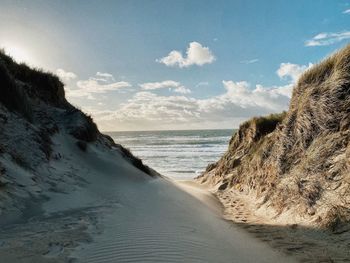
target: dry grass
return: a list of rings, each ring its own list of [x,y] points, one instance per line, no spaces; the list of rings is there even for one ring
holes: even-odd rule
[[[232,138],[228,151],[208,173],[203,175],[204,180],[216,183],[229,181],[230,186],[247,193],[253,193],[264,200],[261,205],[274,207],[279,216],[286,212],[291,212],[304,220],[309,221],[332,228],[350,220],[350,145],[350,45],[304,72],[294,89],[288,112],[263,118],[255,118],[241,125],[240,129]],[[209,175],[214,175],[214,179],[208,179]]]
[[[28,94],[32,97],[40,98],[44,102],[52,104],[56,106],[65,106],[67,103],[66,98],[65,100],[64,86],[57,76],[49,72],[45,72],[44,70],[36,68],[32,68],[27,65],[23,63],[17,64],[11,57],[6,54],[4,50],[0,50],[0,60],[2,64],[6,67],[10,75],[15,79],[27,84],[25,87]]]
[[[153,175],[150,170],[148,166],[144,165],[141,159],[134,156],[129,149],[122,147],[121,145],[115,144],[115,146],[119,148],[125,158],[131,162],[131,164],[140,170],[149,175],[153,176]]]
[[[65,118],[69,120],[70,119],[72,120],[72,124],[68,126],[70,126],[70,134],[74,136],[76,139],[87,142],[92,142],[97,140],[99,133],[97,126],[94,122],[91,116],[88,115],[84,113],[78,109],[72,106],[66,111]]]
[[[28,120],[31,121],[33,116],[31,107],[29,102],[23,89],[21,89],[16,83],[14,78],[10,74],[8,70],[4,65],[0,56],[0,102],[6,107],[10,110],[15,111],[19,113]]]
[[[48,110],[59,108],[64,109],[59,121],[63,127],[67,132],[78,140],[76,144],[84,153],[87,149],[87,143],[98,140],[110,148],[117,147],[128,161],[137,168],[152,176],[156,174],[154,171],[143,164],[141,159],[134,157],[130,151],[115,143],[110,137],[101,134],[91,116],[86,114],[66,101],[63,84],[58,77],[51,73],[35,68],[31,68],[25,64],[18,64],[2,50],[0,50],[0,104],[4,104],[10,112],[16,111],[24,116],[29,120],[34,119],[32,124],[25,123],[28,125],[32,125],[33,139],[45,156],[46,160],[50,160],[52,152],[52,144],[51,137],[54,133],[59,132],[59,128],[56,122],[55,117],[44,111],[45,106],[38,107],[38,104],[46,104]],[[28,169],[30,166],[20,153],[14,152],[11,157],[15,162]],[[6,122],[7,120],[0,116],[0,120]]]

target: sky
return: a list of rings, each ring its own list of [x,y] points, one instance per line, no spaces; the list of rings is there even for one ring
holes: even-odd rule
[[[236,128],[248,118],[287,110],[293,86],[301,73],[350,41],[350,0],[271,0],[267,1],[255,0],[206,1],[202,0],[149,0],[139,1],[47,0],[0,0],[0,47],[17,60],[56,73],[65,84],[66,96],[71,103],[92,115],[102,131],[133,130],[210,129]]]

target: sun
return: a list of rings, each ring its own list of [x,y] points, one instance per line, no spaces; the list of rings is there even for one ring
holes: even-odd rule
[[[13,45],[9,44],[2,47],[5,51],[5,53],[9,55],[15,60],[20,63],[23,62],[30,64],[34,64],[34,59],[32,55],[29,51],[24,48],[17,45]]]

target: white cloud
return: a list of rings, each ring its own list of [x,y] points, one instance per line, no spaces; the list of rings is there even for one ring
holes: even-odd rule
[[[201,66],[205,64],[209,64],[215,61],[215,56],[213,55],[211,50],[207,47],[202,46],[200,43],[196,42],[191,42],[188,47],[186,53],[187,57],[183,57],[182,52],[180,51],[174,50],[170,52],[167,56],[156,60],[157,62],[165,64],[167,66],[176,66],[181,68],[188,67],[192,65],[196,65]]]
[[[96,76],[101,78],[104,79],[108,79],[115,80],[112,74],[108,73],[98,72],[97,71]]]
[[[328,33],[324,33],[326,32],[320,33],[318,34],[311,39],[306,41],[305,44],[305,46],[326,46],[334,44],[350,38],[350,31],[342,31],[344,32]]]
[[[189,96],[186,88],[176,81],[168,80],[161,82],[153,82],[138,84],[143,90],[134,94],[131,98],[114,110],[108,109],[101,110],[97,108],[89,110],[103,130],[135,130],[174,129],[183,129],[222,128],[235,128],[243,121],[254,116],[259,116],[282,111],[287,109],[292,94],[293,86],[298,76],[312,64],[306,66],[287,63],[282,63],[276,73],[282,78],[287,78],[291,81],[287,85],[279,86],[265,87],[261,85],[252,85],[245,81],[236,82],[231,80],[225,80],[221,82],[225,90],[221,94],[202,99]],[[174,92],[180,92],[181,94],[172,94],[167,96],[156,94],[155,91],[162,88],[169,88]]]
[[[350,14],[350,9],[347,9],[343,11],[343,14]]]
[[[94,94],[102,94],[107,92],[112,91],[128,88],[132,86],[130,83],[123,81],[115,82],[113,75],[107,73],[103,73],[97,72],[96,74],[97,78],[95,77],[91,77],[86,80],[80,80],[76,82],[76,87],[65,87],[66,92],[68,97],[74,98],[81,97],[85,97],[89,99],[95,99]]]
[[[250,60],[246,60],[240,61],[240,63],[245,64],[251,64],[255,63],[259,61],[259,59],[252,59]]]
[[[178,93],[187,94],[191,93],[191,90],[185,87],[178,82],[171,80],[165,80],[167,81],[157,82],[151,82],[139,84],[142,90],[154,90],[168,88],[172,91]]]
[[[56,70],[56,73],[59,78],[64,82],[68,82],[78,77],[77,76],[76,74],[72,72],[68,72],[60,68]]]
[[[157,82],[151,82],[140,84],[138,85],[144,90],[151,90],[167,88],[176,88],[180,86],[181,84],[178,82],[170,80],[165,80],[167,81]]]
[[[127,82],[123,81],[110,83],[108,84],[101,83],[98,81],[94,79],[90,79],[86,80],[81,80],[77,82],[77,87],[82,90],[91,93],[104,93],[106,92],[128,87],[131,87],[131,84]]]
[[[183,86],[179,86],[181,87],[178,87],[172,90],[175,91],[173,92],[184,94],[190,94],[191,92],[191,90]]]
[[[237,82],[231,81],[222,81],[226,91],[224,94],[208,99],[198,100],[199,107],[201,111],[211,115],[215,114],[215,118],[219,118],[232,116],[239,117],[249,117],[255,115],[261,115],[270,112],[278,112],[283,110],[287,107],[290,96],[290,93],[285,90],[288,90],[290,85],[279,87],[266,88],[260,85],[256,85],[253,89],[248,82],[244,81]]]
[[[282,79],[289,79],[294,83],[298,80],[299,76],[306,70],[312,66],[312,65],[310,62],[308,66],[304,65],[293,64],[288,62],[289,63],[281,63],[279,68],[276,72],[278,76]]]
[[[273,112],[281,112],[287,108],[291,94],[292,86],[291,84],[281,87],[266,88],[259,85],[251,88],[249,82],[222,81],[226,91],[220,95],[205,99],[198,99],[181,95],[182,96],[163,96],[147,91],[138,92],[118,109],[114,111],[102,111],[91,112],[98,122],[106,130],[114,129],[117,127],[127,130],[138,129],[152,129],[193,128],[237,127],[241,121],[252,116],[267,114]]]

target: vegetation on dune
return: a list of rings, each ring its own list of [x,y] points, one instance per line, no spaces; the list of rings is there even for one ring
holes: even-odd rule
[[[24,63],[19,64],[13,60],[10,56],[6,55],[5,50],[0,50],[0,60],[6,68],[9,73],[13,78],[22,82],[26,84],[25,88],[29,96],[34,98],[38,98],[45,103],[49,103],[55,106],[66,106],[67,103],[65,98],[64,85],[57,76],[49,72],[46,72],[41,69],[35,68],[30,67]]]
[[[200,180],[210,182],[225,190],[234,188],[247,193],[254,193],[260,201],[259,206],[273,207],[279,216],[287,212],[300,217],[300,221],[309,220],[319,225],[334,228],[350,220],[350,165],[349,161],[350,153],[350,45],[308,70],[302,75],[294,88],[289,110],[279,115],[271,115],[267,117],[254,118],[242,124],[231,140],[228,151],[216,164],[209,167]]]
[[[117,148],[126,159],[133,165],[139,169],[150,175],[155,173],[145,166],[139,158],[134,157],[130,151],[125,149],[121,146],[114,143],[112,139],[101,134],[91,116],[90,116],[68,103],[65,97],[64,85],[57,76],[49,72],[46,72],[40,69],[32,68],[23,63],[19,64],[6,54],[4,50],[0,50],[0,124],[2,133],[18,124],[19,139],[23,135],[23,145],[20,140],[18,145],[13,143],[14,148],[7,146],[3,148],[0,140],[0,149],[9,153],[13,160],[19,165],[25,168],[34,169],[36,165],[27,160],[32,156],[27,156],[22,152],[18,151],[17,147],[20,146],[25,149],[31,147],[35,156],[35,150],[39,150],[42,156],[41,160],[46,161],[50,160],[53,151],[51,136],[61,130],[63,130],[77,139],[76,144],[83,152],[87,151],[87,143],[99,141],[112,148],[113,147]],[[4,134],[3,138],[11,141],[13,134]],[[15,116],[21,116],[22,119],[14,120]],[[20,128],[24,129],[21,134]]]
[[[97,125],[93,122],[92,118],[68,103],[65,98],[64,86],[57,76],[49,72],[45,72],[41,69],[31,68],[24,63],[18,64],[2,50],[0,50],[0,91],[1,93],[0,102],[11,111],[16,111],[21,114],[29,120],[32,120],[34,111],[39,115],[36,119],[39,123],[45,115],[39,108],[39,104],[43,103],[48,105],[65,109],[66,118],[69,120],[70,132],[76,138],[87,142],[91,142],[97,140],[98,132]],[[45,141],[48,141],[44,131],[48,123],[45,123],[40,132]],[[57,125],[55,129],[57,130]]]
[[[120,145],[117,145],[117,146],[121,151],[124,157],[130,160],[133,165],[134,166],[141,170],[147,174],[154,176],[155,174],[151,172],[151,171],[149,167],[144,165],[141,159],[134,156],[133,155],[129,149],[125,148]]]
[[[277,125],[282,122],[286,115],[286,112],[282,112],[284,113],[272,114],[265,116],[259,117],[255,117],[247,121],[240,125],[237,136],[243,137],[246,132],[247,134],[247,130],[252,129],[254,136],[252,137],[255,141],[268,134],[274,131]]]
[[[0,57],[0,94],[1,92],[0,101],[1,103],[10,110],[16,111],[29,120],[32,120],[32,112],[30,104],[25,95],[23,89],[21,89],[14,79],[9,73],[3,62]]]
[[[70,120],[69,126],[70,134],[74,136],[76,139],[87,142],[92,142],[97,140],[99,133],[97,126],[93,120],[92,117],[86,114],[78,109],[74,107],[70,107],[66,112],[64,117]]]

